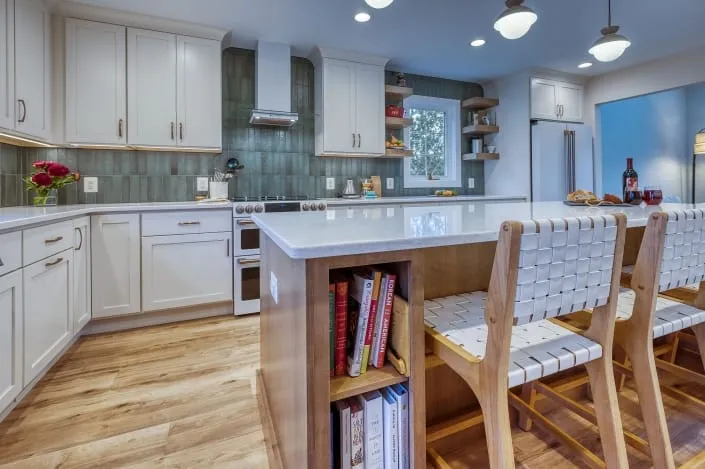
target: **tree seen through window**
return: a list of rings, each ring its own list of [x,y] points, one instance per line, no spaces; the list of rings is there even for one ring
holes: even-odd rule
[[[409,133],[410,147],[414,153],[411,159],[411,175],[426,177],[432,174],[434,178],[446,176],[446,164],[445,160],[446,150],[445,133],[446,123],[446,113],[441,111],[411,108],[408,113],[413,122]]]

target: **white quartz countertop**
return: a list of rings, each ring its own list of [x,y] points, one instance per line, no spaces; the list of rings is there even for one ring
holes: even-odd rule
[[[329,206],[367,205],[406,204],[431,203],[450,203],[484,201],[509,201],[513,200],[520,201],[527,201],[527,196],[488,196],[466,195],[461,195],[449,197],[442,197],[429,195],[427,196],[411,196],[389,197],[383,197],[372,199],[359,198],[355,199],[334,198],[324,199]]]
[[[478,201],[480,202],[457,202],[452,204],[391,207],[373,207],[333,208],[323,212],[276,213],[256,214],[253,218],[259,227],[290,257],[296,259],[315,258],[391,251],[493,241],[497,241],[499,228],[503,221],[588,216],[615,213],[626,213],[629,227],[645,226],[650,213],[660,210],[673,210],[693,207],[680,204],[664,204],[659,207],[572,207],[559,202],[543,202],[539,203]]]
[[[74,218],[80,216],[109,213],[132,212],[163,211],[199,210],[212,209],[232,209],[232,204],[228,202],[211,202],[207,203],[191,202],[168,202],[164,203],[136,203],[68,205],[42,208],[27,206],[0,208],[0,232],[14,230],[34,225]]]

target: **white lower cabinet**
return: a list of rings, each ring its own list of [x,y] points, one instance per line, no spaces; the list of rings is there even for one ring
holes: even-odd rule
[[[73,250],[70,249],[23,268],[24,326],[24,385],[26,386],[39,375],[42,371],[60,352],[71,341],[73,329]]]
[[[232,300],[232,261],[231,254],[232,232],[142,237],[142,308],[144,312]]]
[[[22,272],[18,270],[12,273],[0,277],[0,413],[11,404],[21,391],[23,387],[23,320]]]
[[[90,217],[84,217],[79,219],[74,220],[74,251],[73,255],[74,259],[73,271],[74,279],[74,334],[78,334],[81,330],[92,318],[91,289],[90,224]]]
[[[92,318],[99,318],[140,313],[140,221],[139,214],[115,214],[91,216]]]

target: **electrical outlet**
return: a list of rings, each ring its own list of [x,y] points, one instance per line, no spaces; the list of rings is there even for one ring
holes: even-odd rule
[[[87,193],[97,193],[98,191],[98,178],[96,177],[85,177],[83,178],[84,184],[84,192]]]
[[[468,188],[470,189],[474,189],[475,187],[475,182],[474,178],[468,178]]]
[[[394,188],[394,178],[386,178],[386,189],[389,190],[393,190]]]
[[[335,190],[335,178],[329,177],[327,178],[326,179],[326,190]]]
[[[201,192],[207,192],[209,189],[209,178],[207,177],[197,177],[196,182],[196,191]]]

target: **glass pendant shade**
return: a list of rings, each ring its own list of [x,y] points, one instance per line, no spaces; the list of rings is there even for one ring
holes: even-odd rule
[[[538,17],[534,11],[527,7],[522,5],[523,0],[507,0],[506,3],[507,8],[497,19],[494,24],[494,29],[498,31],[504,38],[512,40],[520,38],[527,34],[533,24],[537,21]]]
[[[393,3],[393,0],[365,0],[366,3],[371,7],[377,9],[382,9],[387,7]]]
[[[620,27],[616,26],[609,26],[602,29],[602,36],[593,45],[588,52],[595,57],[595,59],[601,62],[610,62],[616,60],[623,55],[624,51],[632,44],[625,36],[616,33]]]

